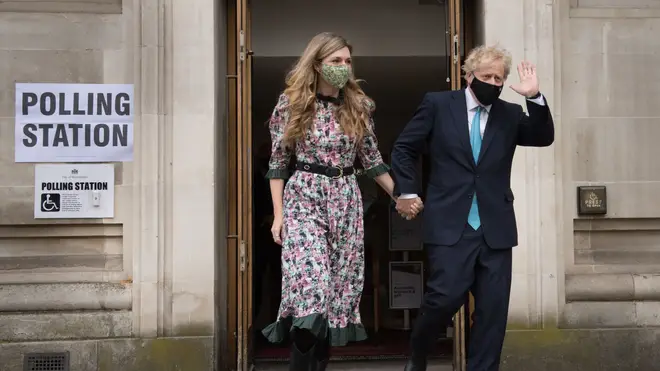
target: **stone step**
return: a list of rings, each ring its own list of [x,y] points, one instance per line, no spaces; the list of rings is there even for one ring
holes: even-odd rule
[[[357,362],[347,361],[339,361],[331,362],[326,370],[331,371],[402,371],[406,362],[402,360],[396,361],[361,361]],[[288,371],[288,367],[287,364],[279,363],[268,363],[264,364],[258,364],[255,368],[256,371]],[[430,361],[427,371],[451,371],[453,370],[451,362],[445,361]]]

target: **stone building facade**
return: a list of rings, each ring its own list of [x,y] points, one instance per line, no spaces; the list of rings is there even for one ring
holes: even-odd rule
[[[174,363],[186,371],[212,370],[216,359],[220,370],[229,369],[236,359],[225,340],[231,337],[227,319],[226,238],[227,73],[227,19],[224,0],[26,0],[0,2],[0,153],[0,368],[4,371],[21,370],[25,352],[71,351],[71,370],[92,371],[174,370]],[[660,320],[660,211],[656,196],[660,190],[660,162],[654,157],[655,133],[660,135],[660,75],[655,62],[660,62],[660,44],[654,36],[660,26],[660,3],[655,0],[512,0],[467,2],[478,9],[478,39],[486,43],[500,43],[512,51],[516,62],[523,58],[537,62],[542,87],[556,119],[558,141],[549,149],[520,149],[515,159],[513,181],[521,242],[515,251],[510,323],[504,358],[505,369],[573,370],[577,367],[596,370],[656,370],[660,360],[657,350]],[[14,82],[134,83],[136,100],[135,161],[116,165],[116,218],[98,221],[35,221],[32,215],[33,165],[13,163]],[[608,214],[587,218],[576,214],[576,186],[607,185]],[[503,98],[521,101],[508,91]]]

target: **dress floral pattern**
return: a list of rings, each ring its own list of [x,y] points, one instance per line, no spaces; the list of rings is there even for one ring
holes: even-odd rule
[[[282,297],[277,321],[264,329],[263,334],[272,342],[283,342],[292,326],[307,329],[318,336],[323,337],[329,333],[332,346],[342,346],[351,341],[366,340],[366,332],[361,322],[359,306],[364,283],[364,233],[362,200],[355,174],[336,179],[319,174],[297,171],[290,177],[289,168],[291,158],[295,153],[296,161],[335,167],[352,167],[357,155],[365,170],[364,174],[372,178],[388,171],[389,167],[383,162],[373,130],[373,120],[370,120],[370,130],[360,142],[343,133],[335,117],[336,104],[317,98],[314,124],[303,139],[297,142],[294,151],[285,147],[282,142],[285,126],[288,120],[288,97],[283,94],[279,99],[269,122],[272,144],[272,151],[267,178],[289,179],[285,187],[283,198]]]

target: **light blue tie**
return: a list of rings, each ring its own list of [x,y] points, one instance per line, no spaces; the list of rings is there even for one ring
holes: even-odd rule
[[[480,123],[481,107],[478,107],[471,124],[470,141],[475,164],[478,162],[482,141],[480,130]],[[472,199],[472,204],[468,216],[468,223],[475,231],[481,226],[477,202],[476,189]]]

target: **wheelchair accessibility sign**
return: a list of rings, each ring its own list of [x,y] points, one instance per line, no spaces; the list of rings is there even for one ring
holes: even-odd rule
[[[61,207],[60,203],[61,197],[59,193],[45,193],[41,195],[41,212],[59,212]]]
[[[34,216],[38,219],[46,219],[65,218],[69,219],[84,218],[114,218],[114,165],[110,164],[35,164],[35,195]]]

